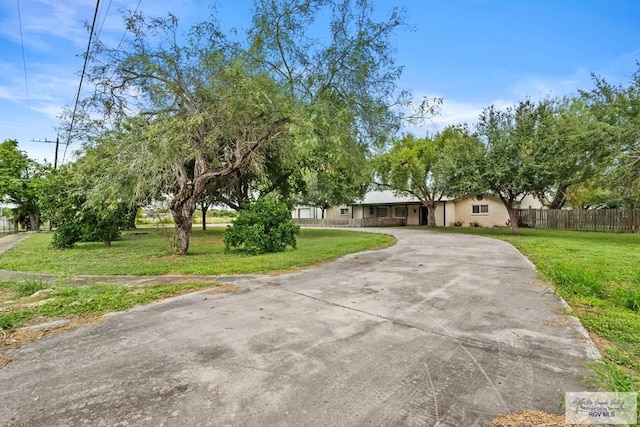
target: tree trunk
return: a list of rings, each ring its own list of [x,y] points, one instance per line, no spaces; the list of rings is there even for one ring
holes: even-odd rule
[[[140,207],[137,205],[130,207],[128,214],[128,220],[127,229],[136,229],[136,218],[138,210]]]
[[[516,209],[511,205],[503,201],[508,212],[511,225],[514,235],[519,235],[520,233],[520,229],[518,224],[518,220],[516,212]]]
[[[202,230],[205,231],[206,231],[207,227],[206,222],[206,216],[208,209],[209,206],[207,204],[203,203],[201,203],[202,217]]]
[[[35,212],[31,212],[28,214],[29,218],[30,226],[32,231],[39,231],[40,225],[39,217],[39,213]]]
[[[186,255],[188,251],[190,236],[192,229],[192,218],[197,206],[197,198],[191,188],[190,195],[186,195],[183,193],[188,191],[188,189],[184,189],[171,201],[170,208],[175,224],[174,245],[177,255]]]
[[[560,184],[552,201],[550,205],[549,204],[549,209],[560,209],[564,206],[567,197],[566,192],[568,188],[569,184],[564,183]]]
[[[429,202],[429,203],[424,205],[427,207],[428,217],[427,224],[427,228],[436,228],[436,219],[435,215],[436,205],[438,203],[434,203]]]

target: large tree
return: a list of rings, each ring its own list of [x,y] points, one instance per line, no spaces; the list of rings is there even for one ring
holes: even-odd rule
[[[406,92],[396,93],[396,81],[402,70],[394,62],[390,37],[404,21],[404,13],[394,7],[386,21],[373,20],[373,7],[365,0],[355,2],[347,0],[291,1],[261,0],[256,2],[256,12],[251,36],[253,57],[264,67],[290,92],[291,96],[304,105],[303,120],[296,121],[297,136],[305,143],[298,146],[298,173],[296,179],[302,178],[306,184],[297,201],[320,207],[323,211],[330,206],[350,202],[363,196],[370,182],[369,168],[367,160],[369,149],[382,149],[399,127],[404,118],[396,106],[408,101]],[[412,118],[430,114],[432,109],[426,100]],[[319,39],[310,35],[312,28],[326,31],[330,37]]]
[[[436,227],[435,212],[437,204],[446,197],[458,197],[485,191],[481,185],[478,163],[484,153],[484,147],[476,136],[472,134],[465,125],[452,125],[431,137],[419,138],[409,135],[395,141],[389,151],[375,158],[375,172],[383,185],[393,189],[397,194],[416,197],[428,210],[427,227]]]
[[[501,110],[493,106],[484,109],[480,116],[476,131],[484,144],[484,149],[476,165],[480,178],[479,185],[499,197],[507,210],[514,234],[520,234],[516,213],[516,205],[525,195],[542,193],[554,181],[550,165],[554,154],[546,140],[552,136],[546,119],[549,107],[546,102],[534,103],[530,101],[523,101],[514,106]]]
[[[613,164],[618,145],[615,140],[615,129],[610,125],[595,116],[583,98],[579,97],[566,98],[544,101],[548,107],[540,120],[546,122],[547,136],[538,140],[538,144],[546,144],[543,148],[553,155],[548,157],[551,163],[547,166],[553,177],[553,182],[543,193],[538,195],[541,200],[549,199],[549,209],[561,209],[570,197],[572,189],[594,182],[598,181],[597,177],[604,178],[607,171]]]
[[[446,196],[447,188],[446,183],[438,172],[437,165],[441,158],[441,149],[433,138],[417,138],[410,134],[393,142],[391,149],[375,159],[376,173],[382,185],[393,189],[396,194],[413,196],[421,201],[422,205],[428,208],[428,216],[427,227],[436,227],[435,211],[437,204]]]
[[[146,20],[141,14],[129,14],[126,21],[130,36],[121,49],[111,49],[99,44],[92,53],[95,66],[89,76],[97,89],[95,95],[84,103],[87,113],[97,109],[102,127],[90,138],[84,126],[79,127],[95,149],[102,145],[119,147],[118,154],[110,158],[114,175],[132,176],[131,185],[139,189],[152,183],[155,189],[171,196],[170,206],[176,226],[175,243],[178,254],[187,254],[193,212],[208,183],[248,172],[258,175],[264,170],[266,147],[275,143],[287,145],[292,150],[326,141],[327,135],[357,144],[382,144],[389,133],[398,127],[399,115],[392,112],[390,101],[400,69],[393,64],[388,38],[403,19],[395,9],[388,21],[378,22],[371,19],[371,9],[367,1],[311,0],[263,0],[256,3],[253,28],[245,42],[230,41],[218,28],[215,19],[192,28],[185,42],[181,42],[176,18]],[[320,40],[311,39],[314,24],[328,17],[330,37]],[[314,167],[313,158],[307,158],[308,167]]]
[[[632,200],[628,200],[631,205],[640,205],[640,61],[637,68],[627,85],[614,85],[609,83],[604,79],[594,75],[595,89],[581,92],[583,99],[587,102],[594,117],[601,122],[609,126],[610,137],[613,141],[608,148],[613,153],[614,163],[607,168],[606,177],[610,189],[626,197],[633,194]]]
[[[32,230],[38,230],[40,226],[40,210],[38,202],[37,191],[39,180],[43,167],[33,160],[28,157],[25,152],[18,150],[18,142],[14,140],[5,140],[0,145],[0,201],[5,200],[17,206],[14,210],[14,215],[19,219],[27,219]]]

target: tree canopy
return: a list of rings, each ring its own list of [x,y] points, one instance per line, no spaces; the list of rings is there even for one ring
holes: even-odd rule
[[[581,95],[589,107],[594,118],[607,127],[609,142],[605,149],[609,149],[611,161],[605,171],[602,182],[597,183],[601,186],[604,181],[614,199],[627,206],[640,206],[640,62],[637,62],[638,69],[633,73],[628,85],[612,85],[602,78],[594,76],[595,88],[589,91],[582,91]]]
[[[293,188],[313,171],[328,174],[342,182],[337,188],[356,183],[346,164],[362,163],[369,146],[383,146],[391,131],[399,127],[401,116],[392,109],[395,84],[401,69],[394,65],[389,39],[395,28],[402,24],[402,14],[394,8],[388,20],[378,22],[372,19],[369,1],[311,0],[261,0],[256,2],[252,29],[245,40],[233,40],[221,32],[215,18],[191,28],[186,39],[182,42],[176,17],[148,19],[137,12],[126,16],[129,39],[117,50],[98,44],[91,53],[95,65],[88,75],[97,88],[95,94],[84,101],[82,117],[88,120],[75,126],[86,142],[85,151],[92,150],[108,161],[104,182],[121,189],[124,181],[134,199],[161,193],[170,196],[170,207],[176,226],[175,243],[178,254],[187,254],[192,215],[198,201],[208,188],[217,197],[241,208],[245,200],[274,188]],[[328,27],[329,38],[313,39],[310,28]],[[317,155],[328,151],[340,154],[334,158]],[[331,200],[345,200],[334,193]]]
[[[390,187],[396,194],[413,196],[421,201],[423,205],[428,208],[428,217],[427,226],[436,227],[435,213],[436,205],[447,193],[446,181],[439,172],[437,165],[443,156],[438,143],[430,138],[416,138],[410,134],[395,141],[389,151],[379,156],[375,162],[377,175],[382,185]]]
[[[38,203],[38,187],[40,183],[40,178],[44,167],[28,157],[26,153],[18,149],[18,142],[14,140],[5,140],[0,145],[0,201],[7,201],[17,206],[14,210],[14,214],[18,220],[27,220],[32,230],[37,230],[40,226],[40,211]]]

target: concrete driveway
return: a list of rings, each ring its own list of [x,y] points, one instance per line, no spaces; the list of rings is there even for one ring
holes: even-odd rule
[[[385,250],[356,254],[319,267],[285,275],[244,277],[232,282],[247,292],[232,294],[194,293],[115,315],[100,325],[78,329],[30,344],[12,354],[14,360],[0,371],[0,424],[35,426],[347,426],[485,426],[497,415],[528,409],[556,412],[565,392],[586,390],[581,381],[589,374],[583,363],[598,356],[576,319],[565,315],[561,302],[539,285],[533,266],[509,244],[485,238],[399,229],[383,230],[398,237],[398,244]]]

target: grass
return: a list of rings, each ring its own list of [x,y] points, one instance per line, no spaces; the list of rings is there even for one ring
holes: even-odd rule
[[[541,274],[555,286],[556,292],[565,298],[587,330],[598,337],[597,341],[603,356],[603,361],[593,366],[600,388],[608,391],[631,392],[640,390],[640,234],[596,233],[523,229],[521,236],[514,236],[509,229],[486,229],[448,228],[441,231],[472,234],[497,238],[511,243],[534,263]]]
[[[222,240],[224,229],[194,230],[188,256],[173,256],[171,229],[157,229],[149,228],[125,233],[122,240],[114,242],[109,249],[98,243],[84,243],[71,250],[53,250],[49,246],[52,235],[48,233],[34,234],[0,257],[0,268],[24,271],[54,273],[61,277],[54,283],[37,280],[0,280],[0,349],[24,344],[65,329],[95,323],[103,313],[125,310],[157,300],[219,285],[205,282],[174,284],[128,286],[101,284],[82,286],[69,285],[63,277],[80,274],[117,275],[207,274],[211,275],[261,273],[293,269],[328,261],[349,253],[385,247],[395,242],[395,238],[389,235],[332,230],[303,229],[298,239],[298,249],[275,254],[250,256],[237,249],[225,255]],[[70,318],[69,324],[40,332],[17,329],[23,326],[41,323],[60,318]],[[12,359],[8,355],[0,353],[0,369]],[[231,285],[217,287],[216,292],[234,291]]]
[[[41,233],[31,236],[9,251],[0,256],[0,268],[11,270],[50,273],[62,275],[90,274],[95,275],[143,275],[186,274],[209,275],[262,273],[294,269],[332,260],[350,253],[385,247],[395,242],[395,238],[389,235],[330,229],[302,229],[298,239],[298,248],[279,253],[254,256],[247,255],[241,250],[233,250],[225,255],[222,241],[224,228],[212,228],[206,231],[194,229],[187,257],[173,255],[171,230],[141,229],[137,231],[123,233],[123,238],[107,248],[100,243],[80,243],[75,249],[57,250],[49,248],[51,233]]]
[[[83,286],[71,286],[61,281],[54,283],[49,283],[39,280],[6,281],[0,281],[0,329],[7,330],[18,328],[36,320],[39,323],[50,319],[101,315],[108,312],[126,310],[134,306],[146,304],[152,301],[206,288],[217,286],[211,283],[190,283],[148,286],[125,286],[98,284]],[[37,290],[47,290],[36,294]]]
[[[163,285],[153,285],[125,286],[98,284],[83,286],[71,286],[62,281],[50,283],[39,280],[24,280],[20,281],[6,280],[0,282],[0,330],[10,330],[33,323],[40,323],[59,318],[68,318],[92,316],[98,316],[108,312],[127,310],[134,306],[147,304],[153,301],[219,285],[212,283],[187,283]],[[35,289],[47,291],[36,293]]]

